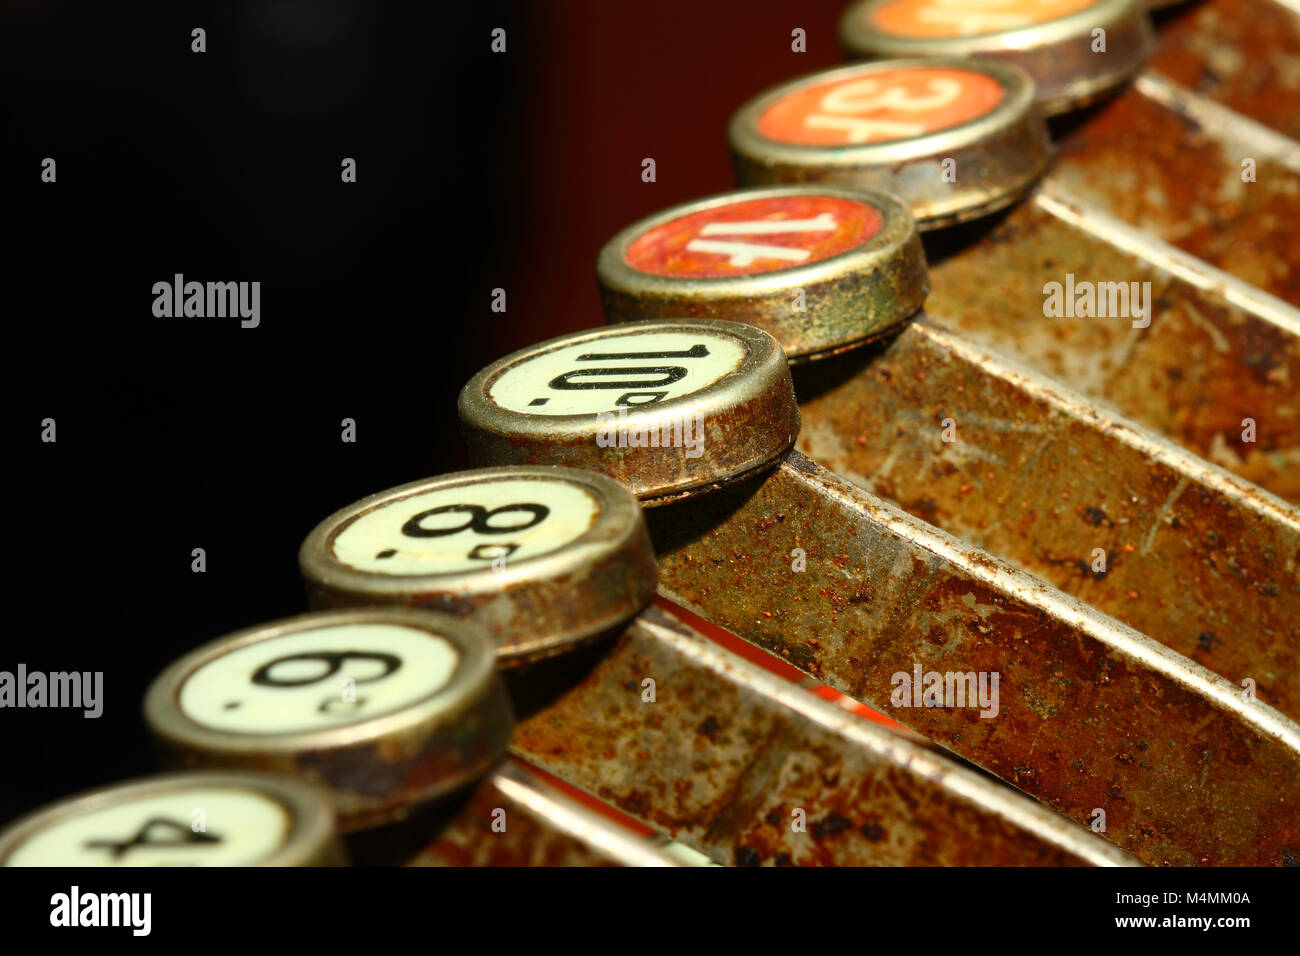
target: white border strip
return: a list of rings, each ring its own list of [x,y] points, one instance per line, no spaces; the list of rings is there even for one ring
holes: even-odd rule
[[[1300,337],[1300,309],[1245,282],[1177,248],[1098,209],[1087,206],[1053,185],[1044,185],[1035,196],[1034,202],[1046,212],[1198,288],[1211,293],[1295,336]]]
[[[1244,146],[1263,157],[1286,166],[1290,171],[1300,173],[1300,143],[1209,98],[1182,87],[1163,75],[1146,70],[1135,79],[1134,87],[1139,94],[1168,109],[1192,120],[1216,139]]]

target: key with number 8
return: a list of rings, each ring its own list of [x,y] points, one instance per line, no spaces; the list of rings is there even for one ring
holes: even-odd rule
[[[570,468],[510,467],[475,470],[419,481],[373,495],[330,516],[308,535],[299,553],[310,604],[316,608],[390,604],[427,608],[473,619],[495,636],[499,665],[510,666],[549,657],[614,630],[634,616],[653,596],[658,573],[639,504],[627,489],[606,476]]]

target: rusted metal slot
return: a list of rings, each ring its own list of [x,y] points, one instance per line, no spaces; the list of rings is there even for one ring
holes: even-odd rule
[[[682,864],[652,841],[609,820],[546,783],[521,762],[511,757],[480,783],[441,832],[407,863],[418,866],[676,866]]]
[[[1284,138],[1248,123],[1223,122],[1224,110],[1190,92],[1171,90],[1170,85],[1148,74],[1134,86],[1100,106],[1082,123],[1075,124],[1057,143],[1058,157],[1046,180],[1048,187],[1135,225],[1206,262],[1291,303],[1300,305],[1300,248],[1294,241],[1294,224],[1300,217],[1300,159],[1292,160],[1296,145],[1278,155]]]
[[[1056,192],[1044,190],[983,231],[976,242],[968,235],[930,239],[932,291],[926,305],[929,313],[977,341],[1016,358],[1227,469],[1294,503],[1300,498],[1300,311],[1096,210],[1083,207]],[[1133,316],[1079,317],[1044,315],[1050,282],[1064,285],[1068,277],[1105,289],[1102,283],[1149,284],[1150,323],[1135,329]]]
[[[827,471],[796,451],[771,475],[690,503],[657,510],[649,516],[661,563],[661,593],[920,732],[1081,823],[1105,814],[1106,836],[1148,864],[1277,865],[1300,856],[1300,727],[1223,678],[1045,583],[925,523]],[[899,679],[926,674],[1000,676],[997,714],[967,706],[917,706]]]
[[[803,422],[798,447],[837,474],[900,505],[910,513],[1027,570],[1234,682],[1255,679],[1260,698],[1296,720],[1300,708],[1300,511],[994,352],[927,320],[914,324],[880,352],[801,371],[799,388],[817,392],[800,406]]]
[[[745,865],[856,864],[959,864],[1130,865],[1137,862],[1087,831],[1009,789],[893,733],[855,717],[719,647],[655,607],[638,619],[581,683],[519,723],[512,744],[513,752],[720,862]]]
[[[1300,138],[1300,74],[1294,65],[1300,61],[1300,4],[1295,0],[1215,0],[1190,6],[1161,24],[1158,47],[1147,66],[1187,88],[1294,139]]]
[[[1300,145],[1293,139],[1181,86],[1161,73],[1147,70],[1134,79],[1134,89],[1143,96],[1195,124],[1204,134],[1217,140],[1229,147],[1240,147],[1252,158],[1266,158],[1292,173],[1300,173]]]

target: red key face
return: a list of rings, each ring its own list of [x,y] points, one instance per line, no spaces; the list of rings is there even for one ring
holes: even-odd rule
[[[1094,5],[1098,0],[895,0],[872,8],[867,15],[872,26],[883,33],[913,37],[954,37],[977,36],[1017,29],[1061,18]]]
[[[811,146],[843,146],[903,140],[954,127],[988,114],[1003,99],[1004,91],[1000,83],[984,73],[964,69],[927,67],[883,70],[833,80],[794,91],[766,109],[758,120],[759,132],[774,141]]]
[[[630,243],[626,255],[627,264],[642,272],[677,278],[716,278],[774,271],[805,265],[832,257],[871,240],[880,231],[884,219],[874,205],[826,196],[746,200],[689,214],[653,228]]]

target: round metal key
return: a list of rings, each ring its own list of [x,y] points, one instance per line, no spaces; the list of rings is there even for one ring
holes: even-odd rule
[[[819,182],[856,190],[880,190],[897,196],[907,204],[921,231],[979,217],[1009,205],[1026,192],[1047,167],[1051,147],[1044,119],[1033,101],[1033,83],[1020,69],[989,62],[945,60],[903,60],[856,64],[812,74],[771,89],[743,105],[730,122],[729,140],[738,180],[742,185],[788,182]]]
[[[471,378],[460,394],[459,411],[472,460],[479,465],[562,464],[602,472],[624,483],[649,507],[721,486],[771,465],[792,446],[799,430],[799,414],[784,352],[768,332],[736,322],[681,319],[629,323],[571,334],[526,348],[498,361]]]
[[[671,316],[707,317],[743,322],[763,329],[779,340],[791,363],[835,353],[881,336],[918,312],[929,290],[924,252],[910,211],[897,199],[884,193],[850,192],[815,186],[787,186],[726,193],[664,210],[619,232],[603,249],[596,263],[608,321],[619,322]]]
[[[344,860],[335,834],[334,813],[326,794],[305,783],[268,774],[233,772],[192,772],[160,775],[101,788],[49,805],[17,821],[0,834],[0,866],[305,866],[341,864]]]
[[[401,819],[412,806],[456,789],[481,775],[503,755],[513,723],[508,702],[497,674],[489,636],[473,623],[429,612],[395,607],[307,614],[240,631],[204,645],[170,665],[150,686],[144,704],[145,717],[165,766],[254,767],[299,776],[329,788],[344,832]]]
[[[627,488],[602,474],[562,467],[507,467],[468,471],[415,482],[375,494],[331,515],[311,532],[300,549],[299,560],[313,608],[397,604],[420,607],[472,618],[495,636],[499,665],[510,666],[552,656],[623,626],[653,598],[658,569],[640,506]]]
[[[1054,115],[1084,106],[1126,81],[1140,66],[1153,46],[1153,32],[1143,4],[1137,0],[861,0],[846,11],[840,23],[841,42],[851,55],[875,58],[925,57],[929,56],[990,58],[1024,67],[1036,84],[1038,100],[1046,114]]]

